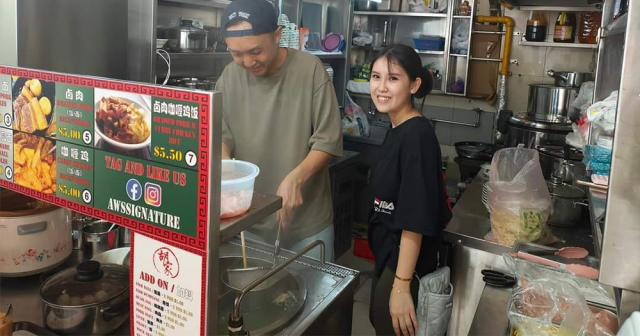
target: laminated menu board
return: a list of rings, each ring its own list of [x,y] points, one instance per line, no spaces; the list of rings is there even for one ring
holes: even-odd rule
[[[131,229],[142,244],[133,250],[147,251],[151,245],[170,250],[180,263],[185,278],[191,268],[198,271],[197,278],[166,280],[167,273],[153,277],[185,287],[178,293],[190,293],[190,301],[166,291],[164,300],[176,311],[189,309],[198,323],[181,320],[172,324],[173,329],[138,332],[137,325],[132,322],[132,334],[140,335],[204,334],[204,324],[199,317],[205,314],[207,235],[210,218],[218,219],[218,213],[210,213],[210,196],[212,192],[210,181],[210,151],[214,137],[212,119],[213,93],[91,77],[0,66],[0,186],[92,217],[106,220]],[[146,301],[132,292],[132,316]],[[150,275],[154,271],[147,265],[136,265],[134,259],[133,269]],[[137,277],[132,285],[150,285]],[[162,321],[169,322],[176,316],[168,316]]]

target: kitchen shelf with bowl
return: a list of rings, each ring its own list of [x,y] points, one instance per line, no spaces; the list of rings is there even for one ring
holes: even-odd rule
[[[241,232],[250,227],[260,220],[280,209],[282,205],[282,199],[278,196],[254,192],[251,206],[247,212],[243,215],[226,219],[222,219],[220,223],[220,239],[222,243],[229,240]]]
[[[519,41],[519,44],[524,46],[541,47],[548,47],[571,48],[593,49],[597,49],[599,45],[595,44],[573,43],[549,42],[533,42],[527,41],[523,39]]]
[[[359,15],[382,16],[391,16],[414,17],[421,17],[442,18],[446,18],[448,14],[444,13],[431,13],[409,12],[393,12],[371,11],[353,11],[354,15]]]

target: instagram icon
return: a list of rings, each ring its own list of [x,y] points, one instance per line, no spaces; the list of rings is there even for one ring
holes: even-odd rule
[[[145,203],[152,206],[159,207],[162,202],[162,189],[159,185],[152,183],[147,182],[145,185],[145,194],[144,192]]]

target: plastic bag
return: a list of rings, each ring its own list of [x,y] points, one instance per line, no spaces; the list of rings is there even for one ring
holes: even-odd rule
[[[551,198],[542,173],[537,150],[522,148],[507,148],[497,151],[493,156],[490,173],[488,204],[491,210],[491,229],[496,240],[501,244],[512,246],[516,241],[525,242],[531,242],[541,237],[551,212]]]
[[[617,106],[618,95],[618,91],[613,91],[608,97],[601,101],[595,103],[590,106],[587,110],[587,117],[590,122],[600,127],[605,131],[610,133],[614,130],[615,126],[615,122]]]
[[[342,118],[343,134],[354,136],[368,137],[370,130],[369,123],[366,115],[363,111],[361,107],[354,102],[348,93],[346,95],[347,101],[344,110],[344,114]]]
[[[454,33],[452,37],[451,44],[451,51],[456,54],[466,55],[468,51],[469,31],[469,20],[456,20],[454,26]]]
[[[608,326],[603,325],[587,304],[585,299],[576,288],[563,281],[556,281],[549,279],[539,279],[530,281],[514,290],[508,304],[508,318],[513,328],[517,329],[520,335],[524,336],[589,335],[607,336],[614,335]]]
[[[519,281],[520,285],[524,286],[527,282],[539,279],[548,279],[554,282],[564,282],[571,286],[578,289],[582,296],[588,301],[604,306],[615,307],[614,293],[611,287],[603,285],[597,281],[569,274],[564,271],[541,265],[537,263],[518,258],[515,258],[508,254],[504,254],[503,258],[507,266]]]
[[[421,0],[408,0],[409,12],[423,12],[438,13],[445,12],[448,6],[448,0],[433,0],[429,1]]]
[[[591,104],[593,100],[595,82],[591,81],[582,83],[580,87],[579,92],[577,96],[570,104],[570,110],[577,111],[577,113],[584,114]],[[575,112],[568,116],[572,118],[575,114]]]

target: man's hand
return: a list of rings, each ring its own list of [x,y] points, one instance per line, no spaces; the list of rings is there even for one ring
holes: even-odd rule
[[[278,187],[276,194],[282,198],[282,208],[277,213],[278,219],[282,228],[286,227],[289,223],[294,209],[302,205],[303,201],[301,189],[304,182],[299,178],[297,176],[297,170],[294,170],[288,174]]]

